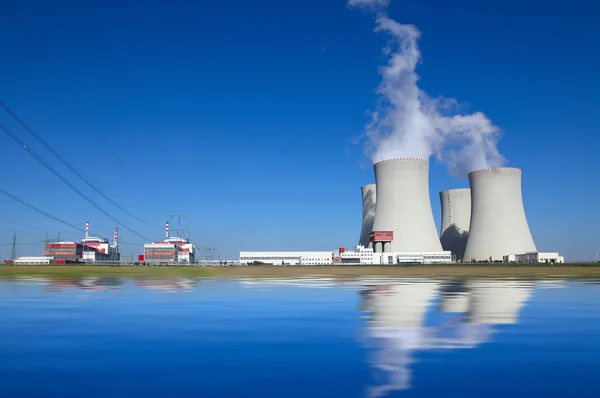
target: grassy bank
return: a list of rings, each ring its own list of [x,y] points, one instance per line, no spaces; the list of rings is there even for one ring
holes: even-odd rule
[[[150,277],[298,277],[318,275],[323,276],[349,277],[370,276],[411,277],[516,277],[541,278],[600,278],[600,266],[587,264],[588,265],[564,265],[558,266],[496,265],[424,266],[349,266],[276,267],[135,267],[87,266],[80,265],[68,266],[18,266],[10,265],[0,266],[0,277],[28,276],[69,277],[98,276]]]

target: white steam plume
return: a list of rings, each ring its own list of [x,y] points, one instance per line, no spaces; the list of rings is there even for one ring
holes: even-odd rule
[[[464,177],[468,172],[478,169],[500,166],[506,161],[498,151],[497,146],[499,131],[483,113],[463,114],[458,113],[458,102],[453,99],[432,99],[417,86],[418,76],[415,71],[421,57],[420,51],[417,44],[420,34],[416,26],[401,24],[380,13],[376,19],[376,32],[383,31],[390,35],[391,39],[384,52],[388,57],[388,63],[380,69],[382,80],[377,89],[378,99],[378,106],[372,114],[372,121],[366,126],[367,150],[373,162],[395,158],[414,157],[428,159],[434,155],[448,166],[450,173],[458,177]],[[386,6],[388,2],[384,0],[349,0],[349,5],[370,6]]]

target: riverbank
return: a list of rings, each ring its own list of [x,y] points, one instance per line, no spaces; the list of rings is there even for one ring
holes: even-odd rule
[[[446,278],[469,277],[511,277],[540,279],[569,278],[600,278],[600,266],[595,264],[586,265],[562,265],[558,266],[488,265],[432,266],[351,266],[272,267],[266,266],[260,267],[147,267],[137,266],[125,267],[103,266],[16,266],[12,265],[0,266],[0,277],[31,276],[66,277],[102,276],[144,277],[222,277],[226,278],[247,277],[282,277],[287,278],[317,276],[350,277],[378,276],[401,277],[442,277]]]

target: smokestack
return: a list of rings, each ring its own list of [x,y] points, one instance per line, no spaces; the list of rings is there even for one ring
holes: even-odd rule
[[[166,222],[166,238],[169,238],[169,222]]]
[[[89,221],[86,221],[86,227],[85,238],[88,238],[89,236]]]
[[[424,159],[395,159],[378,162],[374,165],[376,182],[376,211],[373,226],[373,235],[375,251],[380,252],[440,252],[442,249],[433,216],[429,194],[429,162]],[[393,233],[392,240],[386,242],[384,237],[378,239],[378,235],[387,235],[383,231],[389,231]]]
[[[359,242],[359,245],[366,247],[371,247],[370,240],[370,234],[373,229],[373,224],[375,216],[376,204],[376,184],[369,184],[361,187],[362,201],[362,223]]]
[[[115,248],[118,247],[118,228],[115,228],[114,233],[114,246]]]
[[[468,237],[471,213],[471,192],[469,188],[447,190],[440,192],[441,210],[442,216],[440,234],[440,239],[443,250],[452,252],[453,256],[459,261],[463,259]]]
[[[472,208],[469,234],[464,257],[466,261],[485,261],[490,259],[494,261],[502,261],[504,256],[510,254],[519,254],[538,251],[531,234],[526,217],[523,204],[521,183],[522,171],[517,168],[502,167],[476,171],[469,174],[469,180],[471,188]]]

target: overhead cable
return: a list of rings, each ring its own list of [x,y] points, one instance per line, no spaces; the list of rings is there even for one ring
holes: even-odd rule
[[[139,221],[147,225],[158,228],[162,228],[161,226],[148,222],[133,214],[121,206],[101,191],[93,184],[80,172],[64,158],[51,146],[17,115],[5,102],[0,99],[0,105],[24,128],[62,163],[97,193],[116,207],[125,213]],[[116,158],[116,154],[111,150]],[[102,140],[108,145],[106,141]]]
[[[150,240],[124,224],[109,213],[108,212],[75,186],[48,163],[5,125],[0,121],[0,128],[16,142],[21,146],[32,156],[45,167],[80,196],[89,203],[106,216],[132,233],[146,240]]]

